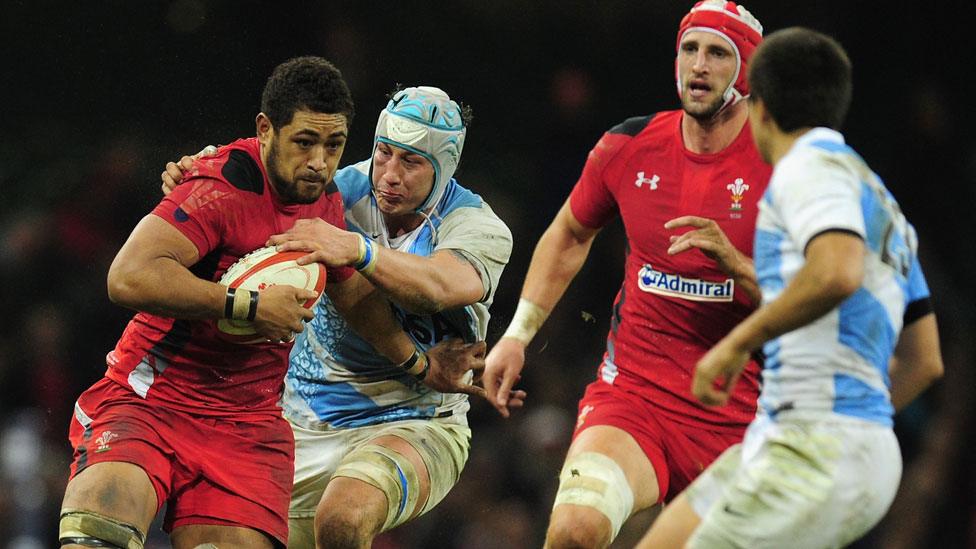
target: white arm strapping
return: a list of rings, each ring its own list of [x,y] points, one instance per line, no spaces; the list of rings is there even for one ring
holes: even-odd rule
[[[549,313],[539,306],[524,298],[520,298],[517,308],[512,320],[503,336],[515,339],[527,345],[538,331],[547,318]]]

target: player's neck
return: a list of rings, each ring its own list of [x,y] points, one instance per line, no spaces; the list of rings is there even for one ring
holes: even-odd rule
[[[813,128],[808,127],[804,127],[790,132],[784,132],[775,130],[770,140],[770,156],[771,164],[775,166],[780,160],[784,156],[791,150],[797,140]]]
[[[383,217],[389,236],[393,238],[403,235],[415,229],[423,223],[423,216],[415,213],[399,215],[391,215],[383,213]]]
[[[734,141],[741,131],[748,118],[748,111],[745,101],[741,101],[721,111],[715,117],[708,120],[700,120],[684,113],[681,124],[682,136],[685,148],[696,154],[712,154],[722,151]]]

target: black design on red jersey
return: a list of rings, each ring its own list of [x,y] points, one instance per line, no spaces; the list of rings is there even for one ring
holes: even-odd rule
[[[637,135],[648,125],[655,115],[648,115],[650,116],[635,117],[629,118],[626,120],[610,129],[608,133],[613,134],[624,134],[632,137]]]
[[[204,280],[215,280],[215,275],[218,269],[221,253],[219,250],[213,250],[202,258],[195,264],[188,268],[195,276]]]
[[[259,195],[263,194],[264,186],[264,178],[261,169],[250,155],[246,151],[234,149],[230,152],[227,160],[221,171],[221,175],[230,183],[235,187],[241,190],[251,192]]]
[[[165,357],[180,353],[185,347],[192,337],[192,328],[189,320],[181,319],[175,319],[170,327],[163,336],[149,351],[149,355]]]

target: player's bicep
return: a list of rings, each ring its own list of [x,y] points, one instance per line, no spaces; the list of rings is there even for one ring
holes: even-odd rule
[[[118,253],[112,265],[111,270],[124,268],[125,270],[138,271],[151,267],[152,263],[160,259],[170,259],[186,267],[192,266],[199,260],[199,252],[196,245],[185,235],[165,220],[153,214],[147,214],[136,226]]]
[[[155,303],[164,291],[162,281],[179,286],[181,276],[194,277],[186,268],[196,263],[199,257],[196,245],[187,237],[163,219],[150,213],[140,221],[118,253],[110,266],[107,280],[110,299],[122,305],[138,308],[150,302]]]
[[[513,241],[512,233],[505,224],[485,203],[479,208],[464,208],[454,211],[443,220],[437,248],[431,257],[450,266],[450,277],[465,277],[456,290],[452,290],[454,278],[445,277],[448,286],[447,291],[453,294],[448,300],[454,303],[466,305],[479,301],[488,301],[494,293],[501,275],[511,256]],[[479,282],[481,295],[474,296]],[[475,276],[466,268],[465,264],[470,266]]]
[[[579,243],[587,243],[593,240],[602,227],[593,227],[583,224],[577,217],[573,210],[570,199],[567,199],[554,220],[551,227],[568,236]]]
[[[894,358],[900,366],[910,368],[918,368],[934,377],[941,375],[943,370],[943,365],[935,313],[930,312],[904,326],[899,336],[894,353]]]
[[[806,246],[804,272],[815,279],[825,292],[850,295],[860,287],[864,277],[864,256],[866,251],[864,242],[859,235],[843,230],[826,230],[813,237]]]

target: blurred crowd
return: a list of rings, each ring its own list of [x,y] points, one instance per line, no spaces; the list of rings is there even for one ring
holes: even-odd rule
[[[358,110],[345,163],[366,157],[382,96],[396,83],[437,85],[474,107],[475,117],[457,178],[484,196],[515,234],[514,252],[495,299],[489,344],[497,340],[512,313],[533,246],[575,182],[588,150],[603,131],[626,117],[675,107],[672,73],[674,29],[687,4],[657,9],[640,2],[569,3],[465,2],[438,4],[437,19],[423,16],[429,4],[337,2],[327,7],[254,5],[238,9],[235,3],[177,0],[139,8],[117,2],[98,7],[63,7],[65,20],[44,20],[43,9],[12,1],[0,30],[23,38],[7,48],[14,73],[26,83],[12,91],[13,124],[0,137],[0,520],[0,547],[28,549],[56,547],[56,523],[71,454],[66,435],[75,397],[104,373],[104,359],[132,313],[109,303],[104,286],[108,265],[134,224],[159,201],[158,175],[167,160],[252,133],[260,88],[271,67],[288,57],[312,52],[334,60],[352,85]],[[837,0],[833,17],[818,10],[798,14],[771,2],[744,2],[771,30],[799,22],[836,35],[852,54],[855,70],[855,101],[845,133],[885,180],[921,234],[922,263],[932,287],[946,363],[945,379],[895,419],[906,463],[901,490],[886,520],[857,547],[976,547],[976,480],[971,449],[976,448],[973,357],[976,326],[973,209],[976,204],[976,139],[969,131],[975,114],[966,110],[973,92],[957,83],[953,60],[939,57],[953,42],[918,48],[894,30],[863,37],[859,31],[876,13]],[[620,227],[612,224],[599,237],[586,265],[531,347],[521,385],[530,394],[526,408],[505,422],[484,402],[475,402],[469,416],[474,433],[471,456],[458,485],[432,513],[377,540],[377,548],[512,548],[541,546],[560,467],[575,422],[576,402],[602,356],[612,300],[620,280],[625,243]],[[890,14],[892,27],[914,25],[913,37],[933,31],[951,9],[934,7],[932,14]],[[625,530],[614,546],[631,546],[653,516],[651,512]],[[255,46],[265,28],[296,43]],[[147,547],[168,547],[167,539],[155,528]],[[288,8],[308,12],[299,22],[287,16]],[[76,27],[72,16],[82,16],[92,27]]]

